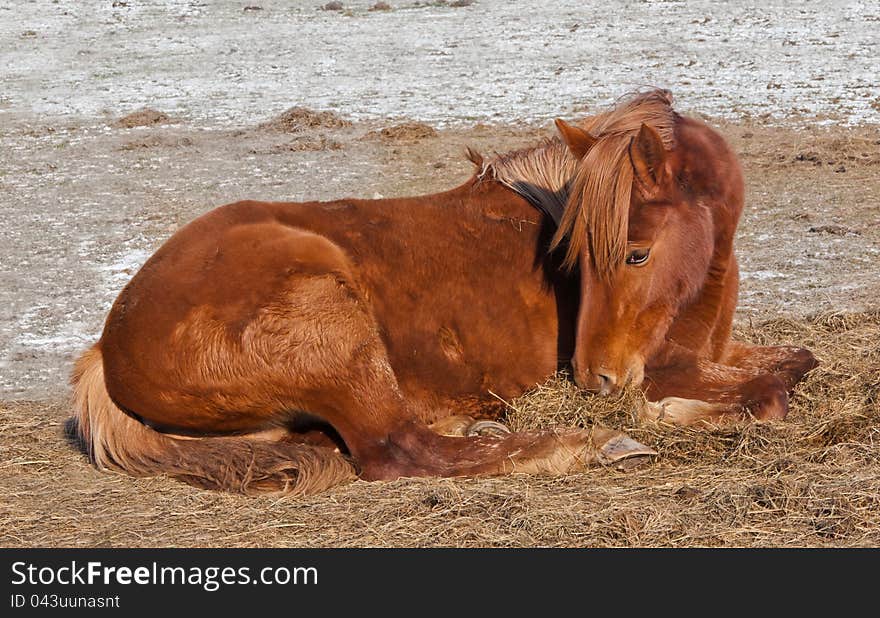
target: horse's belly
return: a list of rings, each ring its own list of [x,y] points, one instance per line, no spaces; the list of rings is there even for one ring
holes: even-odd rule
[[[422,313],[399,323],[394,316],[380,316],[391,362],[403,390],[412,398],[454,398],[472,396],[492,398],[493,394],[506,398],[514,397],[545,380],[556,371],[559,363],[558,334],[560,330],[554,298],[536,286],[530,304],[511,297],[494,300],[490,309],[476,299],[472,302],[462,302],[452,310],[444,311],[428,304]]]

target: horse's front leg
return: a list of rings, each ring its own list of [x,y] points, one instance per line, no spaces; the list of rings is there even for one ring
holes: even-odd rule
[[[643,385],[648,402],[642,411],[643,418],[683,425],[689,425],[702,422],[725,423],[751,419],[764,420],[785,418],[788,411],[789,376],[765,371],[763,367],[737,367],[708,361],[683,348],[670,347],[649,363]]]
[[[794,346],[757,346],[730,341],[721,360],[721,364],[761,373],[769,373],[781,378],[789,393],[799,381],[811,370],[820,364],[809,350]]]

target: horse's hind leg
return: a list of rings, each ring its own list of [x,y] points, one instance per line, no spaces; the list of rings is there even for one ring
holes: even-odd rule
[[[437,419],[430,423],[430,429],[441,435],[461,437],[470,436],[501,436],[511,433],[509,428],[499,421],[506,409],[506,404],[498,400],[489,400],[479,397],[468,396],[452,398],[444,400],[439,403],[427,403],[419,408],[427,408],[430,417]],[[438,413],[447,415],[437,418]]]
[[[429,425],[430,429],[440,435],[456,437],[477,436],[500,436],[511,433],[509,428],[500,422],[484,419],[479,419],[466,415],[452,415],[440,419]]]
[[[319,416],[338,432],[361,471],[362,478],[373,480],[413,476],[458,476],[520,472],[564,473],[594,463],[606,463],[632,456],[654,454],[651,450],[617,432],[605,430],[508,434],[500,437],[446,437],[433,432],[408,405],[400,389],[367,302],[351,281],[346,269],[324,274],[292,275],[281,301],[266,309],[252,333],[251,346],[272,357],[276,374],[271,388],[289,409],[298,409]]]

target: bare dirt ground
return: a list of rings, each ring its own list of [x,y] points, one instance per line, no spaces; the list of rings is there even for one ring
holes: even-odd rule
[[[184,222],[221,203],[244,197],[267,199],[410,194],[444,189],[466,179],[472,167],[461,155],[465,145],[501,151],[533,142],[549,132],[545,127],[480,125],[437,131],[426,125],[345,121],[295,112],[253,127],[209,131],[165,120],[135,128],[43,125],[30,119],[6,127],[4,141],[19,152],[1,179],[7,213],[28,225],[5,226],[4,253],[17,267],[4,275],[4,403],[0,405],[0,545],[158,546],[707,545],[875,545],[880,543],[880,349],[880,316],[875,309],[880,287],[880,180],[880,130],[876,127],[790,128],[747,123],[718,123],[741,156],[748,181],[748,207],[737,240],[743,273],[742,298],[737,319],[740,336],[757,341],[794,342],[811,347],[824,364],[797,391],[788,421],[713,431],[634,426],[625,402],[598,401],[580,396],[564,381],[555,381],[513,404],[509,421],[518,426],[604,423],[626,429],[661,452],[658,462],[636,471],[597,470],[561,479],[523,477],[465,480],[406,480],[378,485],[359,482],[307,499],[250,498],[196,490],[167,479],[138,479],[96,472],[65,438],[66,378],[74,354],[96,336],[110,301],[149,253]],[[21,311],[38,297],[38,311]]]

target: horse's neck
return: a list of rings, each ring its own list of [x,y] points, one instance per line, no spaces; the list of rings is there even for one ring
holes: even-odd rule
[[[506,186],[527,200],[533,205],[551,217],[558,226],[568,198],[568,185],[577,168],[577,161],[558,138],[552,138],[535,147],[524,149],[495,157],[486,164],[480,175],[484,178],[489,177]]]
[[[536,204],[516,188],[489,176],[477,174],[462,185],[444,193],[418,198],[431,205],[440,205],[444,217],[468,219],[473,216],[480,218],[486,217],[492,220],[507,219],[528,222],[534,225],[543,224],[548,217],[547,211]],[[549,225],[555,229],[555,224],[549,220]]]

